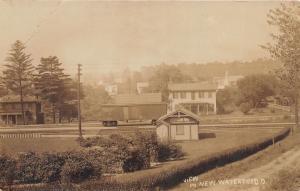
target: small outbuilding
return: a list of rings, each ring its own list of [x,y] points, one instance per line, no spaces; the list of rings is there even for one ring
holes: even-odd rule
[[[199,140],[198,135],[199,131],[198,131],[200,120],[199,116],[185,109],[181,108],[176,110],[175,111],[165,115],[158,119],[156,131],[159,139],[162,141],[177,140]]]

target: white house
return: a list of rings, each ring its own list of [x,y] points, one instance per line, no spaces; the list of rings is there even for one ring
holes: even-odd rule
[[[157,122],[157,126],[156,130],[158,138],[162,141],[177,140],[198,140],[199,138],[198,133],[199,135],[198,127],[199,129],[200,117],[191,112],[182,108],[175,111],[165,115],[160,118]]]
[[[186,109],[196,114],[216,114],[217,109],[216,106],[216,100],[217,84],[208,82],[200,82],[198,83],[176,83],[170,84],[168,85],[169,99],[169,106],[168,111],[170,112],[175,111],[178,106],[184,107]]]

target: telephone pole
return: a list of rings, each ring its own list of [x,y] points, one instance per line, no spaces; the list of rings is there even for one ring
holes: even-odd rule
[[[78,65],[78,88],[77,92],[78,106],[78,123],[79,135],[80,139],[82,136],[81,121],[81,106],[80,101],[81,87],[80,76],[82,75],[81,72],[81,66],[83,65],[79,64]]]

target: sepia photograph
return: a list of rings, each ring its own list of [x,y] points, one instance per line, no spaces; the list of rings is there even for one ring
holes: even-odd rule
[[[300,1],[260,0],[249,1],[243,0],[31,0],[0,0],[0,191],[197,191],[300,191],[300,125],[299,119],[300,97]]]

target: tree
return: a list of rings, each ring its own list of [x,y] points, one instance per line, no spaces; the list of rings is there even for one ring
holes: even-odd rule
[[[56,121],[56,114],[58,110],[59,112],[61,107],[65,102],[66,97],[70,95],[68,91],[68,88],[71,80],[68,75],[64,74],[63,70],[64,70],[61,66],[62,64],[56,56],[50,56],[46,58],[41,58],[40,64],[37,67],[38,74],[36,75],[35,82],[35,86],[37,90],[37,94],[42,97],[42,99],[46,100],[51,104],[53,123],[57,122]]]
[[[299,125],[298,114],[298,106],[300,79],[299,71],[300,69],[300,7],[298,3],[294,2],[290,2],[286,3],[282,3],[280,7],[275,9],[270,10],[268,17],[268,23],[272,26],[274,26],[279,30],[271,35],[273,39],[273,43],[269,43],[261,47],[268,51],[272,57],[282,63],[282,67],[278,70],[276,72],[278,76],[284,84],[283,89],[293,92],[292,98],[294,102],[295,112],[295,119],[296,127],[300,126]]]
[[[236,87],[226,87],[225,89],[219,90],[218,89],[216,98],[217,104],[217,110],[218,114],[224,114],[229,113],[233,111],[239,95],[237,94],[240,92],[238,92]]]
[[[96,86],[86,85],[84,88],[85,95],[82,102],[82,115],[84,119],[89,120],[99,120],[100,117],[101,119],[102,109],[101,105],[109,102],[110,101],[110,97],[103,86]]]
[[[25,53],[25,46],[21,41],[17,40],[12,46],[10,52],[9,50],[8,56],[6,59],[7,64],[5,64],[6,69],[3,72],[3,81],[7,88],[13,92],[14,93],[20,96],[21,110],[22,114],[22,118],[23,124],[26,124],[25,120],[24,103],[24,96],[29,93],[29,90],[31,90],[33,77],[34,68],[32,64],[32,62],[31,55]]]
[[[191,81],[191,77],[188,76],[183,74],[177,67],[173,65],[161,64],[156,67],[153,75],[150,79],[150,89],[155,92],[161,92],[162,94],[163,101],[167,101],[168,99],[168,84],[171,83],[179,83],[184,82]]]
[[[249,103],[251,107],[252,108],[256,108],[264,105],[262,105],[262,103],[267,100],[265,99],[269,96],[271,96],[275,94],[276,86],[277,86],[277,82],[276,78],[272,75],[264,74],[258,74],[254,75],[250,75],[245,77],[237,82],[237,85],[240,95],[239,99],[237,104],[239,105],[242,103]]]

